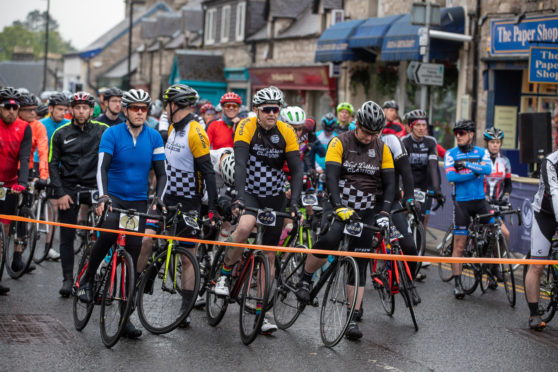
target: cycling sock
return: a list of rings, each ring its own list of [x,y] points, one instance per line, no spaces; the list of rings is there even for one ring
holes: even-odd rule
[[[530,311],[530,316],[534,316],[539,315],[538,302],[534,303],[528,302],[528,306]]]
[[[227,276],[231,276],[232,269],[234,265],[226,265],[224,262],[221,270],[221,274]]]
[[[301,280],[303,280],[307,282],[311,282],[312,278],[314,274],[312,273],[307,273],[306,270],[303,269],[302,271]]]
[[[260,315],[263,305],[261,302],[257,302],[256,307],[256,316]]]
[[[50,250],[51,244],[49,243],[45,243],[45,251],[46,251]]]
[[[455,286],[458,287],[458,286],[461,287],[461,276],[457,275],[459,276],[454,276]]]

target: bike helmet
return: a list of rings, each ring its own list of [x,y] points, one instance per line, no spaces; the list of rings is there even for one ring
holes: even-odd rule
[[[235,184],[235,159],[234,154],[231,149],[228,156],[224,158],[221,164],[221,174],[223,178],[224,182],[227,186],[232,188]]]
[[[205,114],[206,112],[211,110],[215,111],[215,107],[210,103],[206,103],[200,108],[200,112],[201,114]]]
[[[227,92],[222,96],[220,100],[220,104],[223,105],[226,103],[235,103],[240,106],[242,103],[241,97],[237,94],[233,92]]]
[[[166,103],[175,103],[179,108],[190,107],[195,105],[199,101],[199,96],[196,90],[187,85],[183,84],[174,84],[166,89],[163,95],[163,102],[166,107]]]
[[[388,100],[390,101],[385,101],[383,105],[383,109],[392,108],[396,109],[397,110],[400,108],[395,100]]]
[[[19,104],[19,100],[21,99],[21,93],[17,90],[12,87],[7,87],[0,90],[0,98],[2,102],[3,103],[7,101],[11,104]]]
[[[39,104],[35,110],[36,113],[39,119],[42,118],[48,114],[48,106],[42,103],[39,103]]]
[[[504,139],[504,135],[503,131],[497,128],[493,127],[486,129],[483,134],[484,140],[487,141],[498,139],[502,140]]]
[[[337,121],[333,113],[330,112],[323,116],[321,120],[321,124],[323,129],[327,131],[329,130],[333,130],[333,128],[337,123]]]
[[[64,93],[57,92],[57,93],[50,95],[48,101],[48,106],[55,106],[59,105],[68,107],[69,105],[70,107],[70,103],[68,99]]]
[[[73,94],[70,101],[71,105],[71,107],[73,107],[79,104],[86,104],[91,107],[95,107],[95,99],[89,93],[81,91],[82,92],[77,92]]]
[[[107,89],[102,92],[103,97],[103,101],[108,101],[113,97],[123,97],[123,93],[122,90],[119,89],[115,87],[116,88],[111,88]]]
[[[158,118],[161,116],[163,109],[163,104],[161,100],[158,99],[154,101],[151,107],[151,110],[150,115],[154,117]]]
[[[279,88],[273,86],[269,86],[271,87],[264,88],[257,91],[253,98],[252,102],[253,106],[258,107],[265,104],[276,104],[283,107],[284,102],[284,98],[283,94]]]
[[[423,120],[427,121],[428,120],[428,116],[425,111],[418,109],[409,112],[405,114],[403,120],[407,122],[407,124],[411,125],[414,121],[419,120]]]
[[[216,113],[218,113],[222,112],[222,108],[221,104],[218,104],[215,108]]]
[[[21,107],[38,106],[38,98],[32,94],[26,93],[27,94],[22,94],[19,101]]]
[[[366,101],[357,111],[356,116],[356,120],[359,125],[366,129],[370,131],[376,132],[380,132],[384,128],[386,124],[386,120],[385,115],[382,109],[379,105],[372,101]]]
[[[472,132],[475,132],[476,128],[476,126],[474,122],[470,120],[464,119],[457,121],[454,125],[453,131],[460,130],[464,130]]]
[[[142,89],[131,89],[123,94],[122,101],[122,105],[125,106],[136,103],[140,103],[147,104],[149,107],[151,104],[151,97],[147,92]]]
[[[316,123],[313,117],[307,117],[304,124],[304,132],[307,133],[312,133],[315,131]]]
[[[354,113],[354,106],[347,102],[342,102],[340,103],[339,103],[336,109],[337,114],[338,113],[342,110],[347,110],[352,116]]]
[[[304,124],[306,119],[305,113],[303,109],[297,106],[290,106],[281,110],[281,120],[286,123],[290,124],[294,126],[299,126]]]

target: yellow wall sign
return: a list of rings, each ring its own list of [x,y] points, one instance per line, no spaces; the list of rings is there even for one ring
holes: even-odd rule
[[[509,149],[516,149],[515,142],[516,144],[517,122],[517,116],[518,106],[495,106],[494,119],[494,127],[501,129],[504,133],[504,138],[502,148]]]

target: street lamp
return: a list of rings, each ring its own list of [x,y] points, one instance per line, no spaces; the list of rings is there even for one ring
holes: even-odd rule
[[[133,20],[133,13],[134,5],[143,5],[146,3],[141,0],[129,0],[130,5],[129,16],[129,25],[128,46],[127,69],[127,73],[125,79],[123,83],[123,89],[127,90],[131,88],[131,68],[132,46]]]

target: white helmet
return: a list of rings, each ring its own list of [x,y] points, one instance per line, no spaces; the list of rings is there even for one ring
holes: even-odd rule
[[[229,187],[234,187],[235,181],[235,162],[234,153],[230,151],[229,155],[224,158],[221,163],[221,174],[225,184]]]
[[[252,100],[253,106],[257,107],[266,104],[276,104],[280,106],[284,105],[284,97],[282,91],[278,88],[274,86],[269,86],[271,87],[264,88],[257,91]]]
[[[303,109],[297,106],[289,106],[281,111],[281,120],[286,123],[290,124],[294,126],[299,126],[304,124],[306,119],[305,113]]]
[[[132,89],[123,93],[122,101],[122,105],[126,107],[131,104],[138,103],[144,103],[150,106],[151,104],[151,97],[147,92],[142,89]]]

